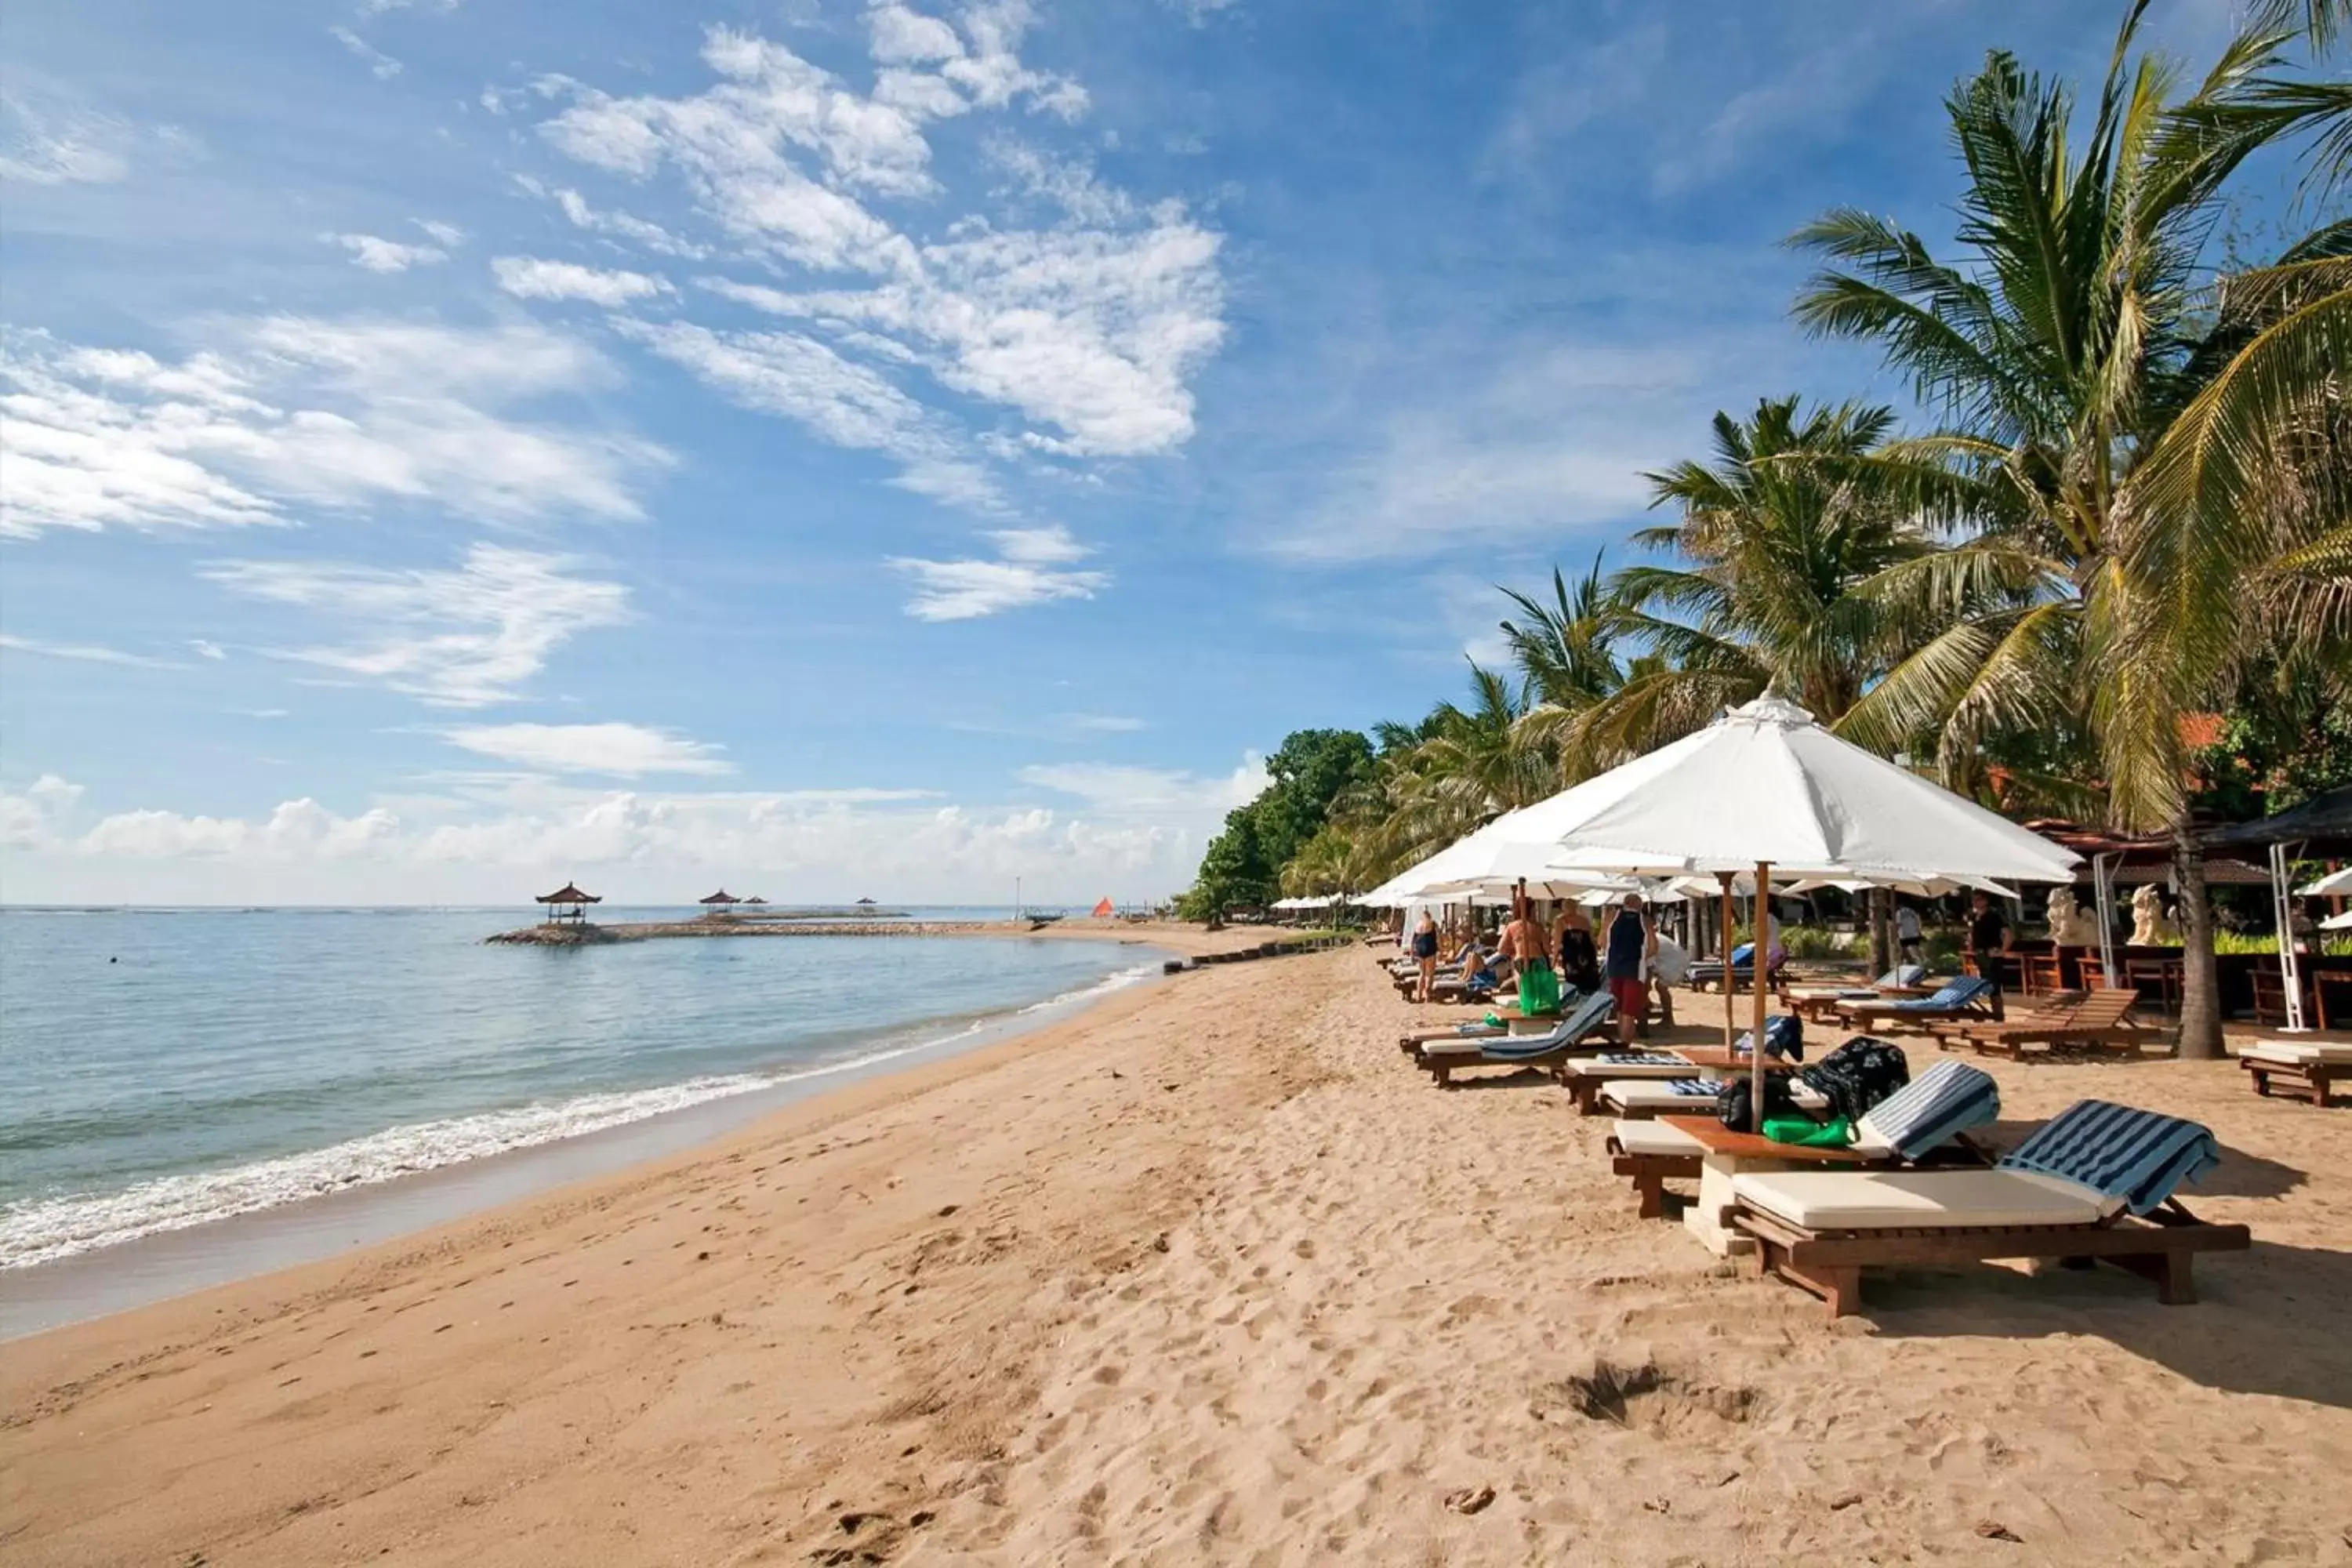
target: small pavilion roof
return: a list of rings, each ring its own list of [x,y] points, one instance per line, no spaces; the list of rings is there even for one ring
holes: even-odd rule
[[[600,896],[586,893],[572,883],[567,883],[564,887],[552,893],[539,896],[533,900],[546,904],[586,904],[600,903],[602,900]]]
[[[710,895],[707,896],[698,901],[704,905],[731,905],[743,901],[727,892],[723,888]]]
[[[2205,836],[2207,847],[2238,850],[2266,849],[2274,843],[2301,843],[2306,855],[2339,855],[2352,851],[2352,785],[2322,794],[2299,805],[2261,819],[2220,829]]]

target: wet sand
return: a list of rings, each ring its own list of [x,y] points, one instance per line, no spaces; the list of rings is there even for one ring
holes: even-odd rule
[[[1640,1220],[1600,1152],[1607,1127],[1529,1075],[1439,1091],[1397,1055],[1399,1029],[1455,1013],[1400,1003],[1360,950],[1205,970],[1128,994],[1038,1034],[798,1105],[723,1142],[341,1258],[0,1347],[0,1563],[405,1564],[848,1563],[2352,1563],[2352,1112],[2253,1098],[2233,1064],[1996,1065],[2011,1123],[2038,1119],[2088,1093],[2199,1117],[2230,1155],[2189,1202],[2204,1215],[2252,1225],[2254,1249],[2199,1261],[2200,1306],[2164,1308],[2130,1275],[1986,1268],[1874,1278],[1862,1316],[1830,1324],[1812,1298],[1718,1265],[1674,1224]]]

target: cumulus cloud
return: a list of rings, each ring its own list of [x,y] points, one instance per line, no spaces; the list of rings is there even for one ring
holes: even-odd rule
[[[411,245],[367,234],[341,233],[323,236],[325,242],[340,245],[351,253],[354,264],[369,271],[389,274],[404,271],[413,267],[438,263],[447,259],[446,250],[432,245]]]
[[[564,725],[533,723],[464,726],[442,731],[444,738],[467,751],[533,769],[563,773],[591,773],[634,777],[649,773],[725,774],[734,770],[719,753],[721,748],[679,737],[661,730],[622,721]]]
[[[625,586],[579,574],[580,562],[567,557],[477,543],[458,567],[395,569],[313,562],[228,561],[205,567],[201,575],[240,595],[302,610],[364,634],[355,642],[275,650],[278,656],[420,698],[435,707],[477,708],[513,700],[557,648],[580,631],[622,625],[632,618]]]
[[[1175,203],[1143,204],[1101,179],[1090,164],[1000,136],[990,147],[1018,212],[990,216],[959,207],[928,237],[885,216],[870,201],[917,213],[944,194],[932,166],[929,130],[942,120],[1024,103],[1033,113],[1077,114],[1086,104],[1077,84],[1023,65],[1018,51],[1032,19],[1027,5],[999,2],[961,7],[951,21],[893,3],[868,10],[877,85],[866,96],[779,44],[721,28],[709,34],[703,57],[721,82],[695,96],[615,99],[572,81],[553,85],[569,104],[540,128],[554,147],[581,161],[635,180],[673,170],[737,247],[762,254],[790,287],[704,279],[712,293],[804,324],[805,338],[853,365],[916,368],[930,383],[895,382],[898,396],[921,400],[932,437],[951,430],[965,449],[1077,459],[1165,454],[1189,439],[1195,426],[1191,378],[1224,337],[1219,237]],[[1018,420],[1018,431],[963,432],[971,399]],[[562,193],[576,223],[619,238],[625,227]],[[670,237],[634,236],[654,249]]]
[[[579,229],[633,242],[662,254],[694,259],[705,258],[710,254],[709,247],[679,237],[662,226],[623,211],[595,208],[576,189],[562,188],[551,191],[538,182],[524,176],[519,183],[530,193],[552,198],[569,221]]]
[[[48,773],[23,791],[0,790],[0,844],[11,851],[12,894],[40,902],[137,898],[217,902],[231,887],[235,899],[520,902],[549,881],[574,878],[620,901],[684,897],[717,879],[757,888],[772,899],[842,899],[873,887],[909,899],[963,902],[1002,900],[1019,875],[1034,889],[1066,888],[1068,896],[1161,897],[1182,887],[1235,792],[1262,775],[1253,759],[1228,779],[1140,770],[1124,777],[1081,763],[1041,769],[1025,785],[1066,797],[1072,807],[940,803],[924,791],[872,787],[691,793],[589,789],[533,776],[483,779],[440,795],[380,802],[349,816],[301,797],[254,816],[214,816],[149,808],[94,815],[79,786]]]
[[[614,375],[610,363],[580,341],[526,321],[476,331],[366,318],[332,320],[282,316],[223,325],[218,346],[173,362],[144,352],[74,346],[38,332],[11,335],[0,363],[0,444],[8,453],[8,483],[0,497],[0,535],[27,537],[51,529],[218,528],[283,522],[294,505],[362,508],[386,501],[428,502],[484,521],[516,522],[566,516],[636,517],[635,482],[669,460],[663,449],[635,438],[530,421],[514,411],[545,397],[604,384]]]
[[[1108,572],[1073,568],[1094,552],[1059,526],[1041,528],[992,531],[985,535],[997,545],[997,557],[942,560],[895,557],[888,563],[915,579],[915,592],[905,611],[917,619],[939,622],[977,618],[1057,600],[1091,598],[1113,580]]]
[[[490,263],[500,289],[519,298],[551,300],[576,300],[613,309],[644,298],[675,293],[673,286],[659,277],[626,270],[603,270],[555,260],[520,257],[499,257]]]
[[[796,420],[832,445],[887,454],[899,465],[896,484],[918,493],[985,510],[1001,506],[998,489],[985,468],[964,453],[945,424],[877,370],[847,358],[812,336],[782,332],[717,332],[691,323],[624,322],[621,330],[693,374],[740,405]]]

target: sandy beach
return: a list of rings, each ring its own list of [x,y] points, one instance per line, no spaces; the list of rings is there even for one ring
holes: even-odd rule
[[[1674,1224],[1641,1220],[1600,1152],[1607,1121],[1576,1118],[1550,1083],[1519,1076],[1441,1092],[1398,1058],[1398,1031],[1457,1013],[1403,1005],[1358,950],[1205,970],[1126,993],[1038,1034],[807,1101],[723,1142],[374,1249],[0,1347],[0,1564],[164,1565],[865,1563],[2352,1563],[2352,1113],[2253,1098],[2232,1064],[1996,1065],[2011,1124],[2093,1094],[2196,1117],[2215,1129],[2229,1158],[2189,1200],[2204,1215],[2252,1225],[2254,1249],[2200,1263],[2200,1305],[2168,1309],[2123,1272],[1904,1274],[1874,1279],[1861,1316],[1830,1323],[1811,1297],[1721,1267]],[[1492,1488],[1491,1503],[1456,1513],[1448,1494]]]

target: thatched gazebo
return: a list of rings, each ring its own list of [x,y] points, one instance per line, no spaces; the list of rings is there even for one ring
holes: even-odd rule
[[[545,924],[585,924],[586,906],[602,902],[601,897],[585,892],[572,882],[568,882],[555,892],[537,897],[534,900],[547,907]]]
[[[701,899],[698,901],[709,910],[705,918],[716,918],[723,916],[730,908],[743,901],[729,893],[723,889]]]
[[[764,905],[768,902],[762,896],[753,895],[745,898],[741,901],[745,906]]]

